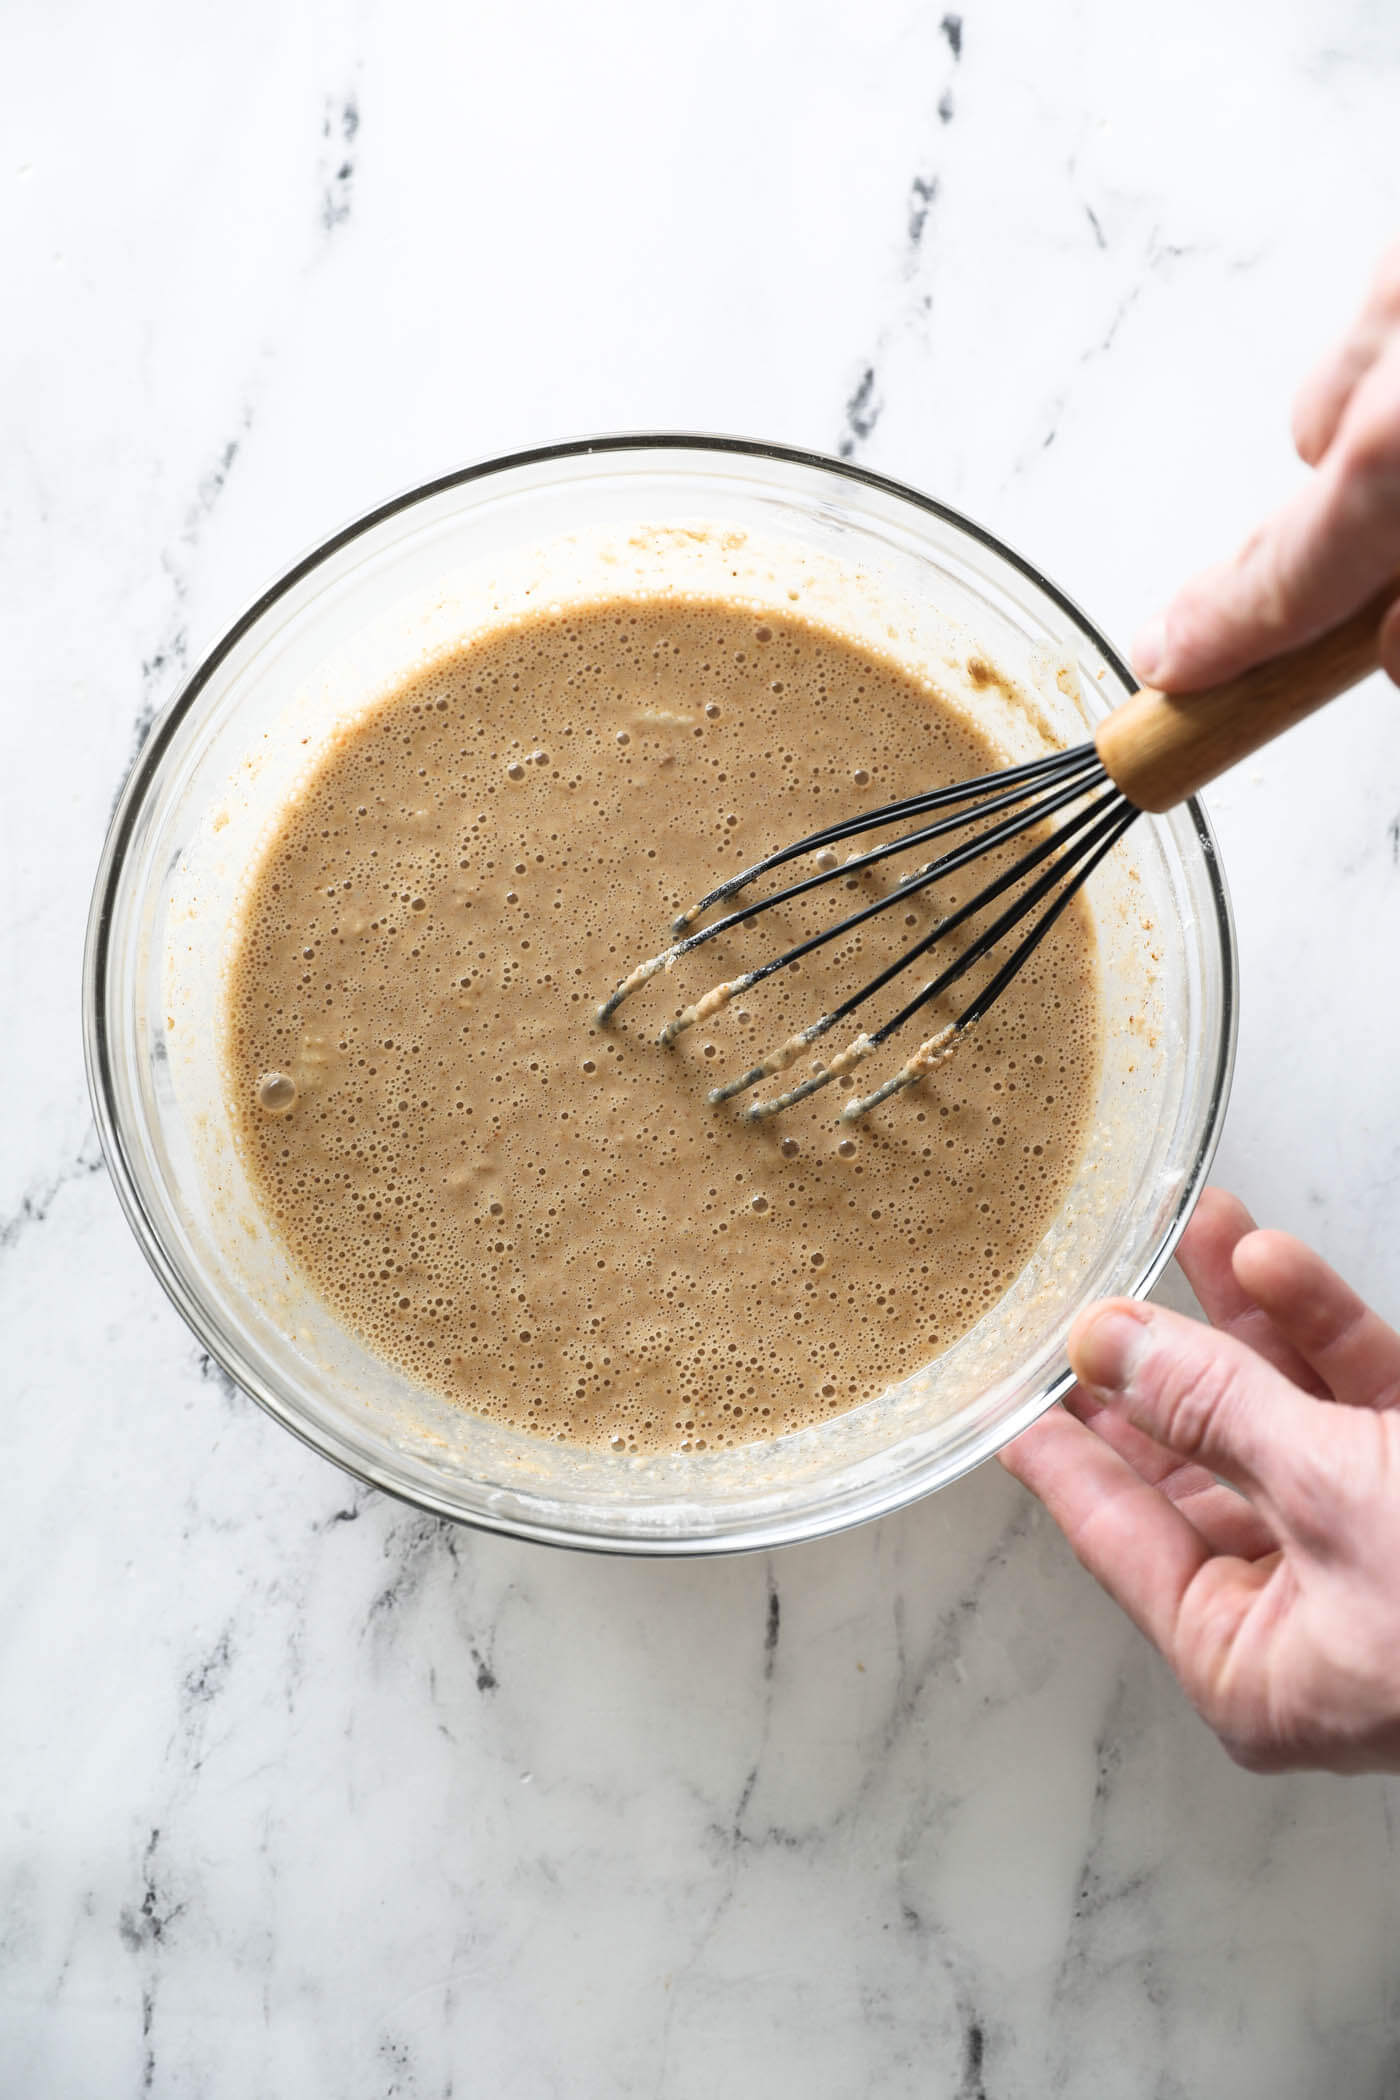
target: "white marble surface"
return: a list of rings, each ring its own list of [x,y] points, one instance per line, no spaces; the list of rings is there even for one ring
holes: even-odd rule
[[[854,454],[963,506],[1032,554],[1120,638],[1185,568],[1220,550],[1294,479],[1284,435],[1292,382],[1350,305],[1400,206],[1400,20],[1389,0],[1183,0],[1166,12],[1104,0],[967,0],[960,31],[914,0],[714,0],[707,6],[245,0],[240,8],[77,0],[5,11],[0,164],[7,306],[0,399],[4,689],[0,1313],[6,1345],[0,1617],[0,2089],[6,2096],[412,2096],[1025,2100],[1394,2094],[1400,2087],[1400,1788],[1379,1782],[1237,1773],[1021,1492],[994,1467],[891,1522],[770,1560],[659,1567],[563,1556],[453,1531],[358,1490],[214,1377],[141,1263],[97,1160],[80,1065],[76,999],[81,929],[102,828],[137,737],[226,618],[306,544],[388,491],[466,458],[578,431],[659,424],[737,430]],[[1310,1233],[1395,1316],[1400,1238],[1400,716],[1378,685],[1305,728],[1211,797],[1239,907],[1245,992],[1240,1071],[1219,1170],[1267,1218]]]

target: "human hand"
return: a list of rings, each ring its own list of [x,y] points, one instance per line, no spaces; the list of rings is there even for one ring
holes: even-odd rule
[[[1043,1501],[1081,1561],[1162,1652],[1191,1700],[1237,1762],[1256,1772],[1315,1766],[1337,1771],[1400,1770],[1400,1340],[1314,1252],[1287,1234],[1256,1230],[1241,1203],[1221,1190],[1206,1191],[1181,1241],[1178,1258],[1214,1328],[1151,1305],[1118,1299],[1086,1309],[1070,1332],[1069,1353],[1080,1386],[1001,1453],[1003,1465]]]
[[[1292,432],[1298,453],[1316,472],[1297,495],[1250,537],[1232,560],[1198,575],[1138,634],[1132,654],[1138,678],[1169,691],[1189,692],[1233,676],[1253,664],[1307,642],[1347,618],[1400,573],[1400,241],[1388,251],[1377,270],[1367,302],[1348,336],[1307,381],[1295,403]],[[1400,685],[1400,605],[1395,604],[1382,625],[1381,661],[1389,677]]]

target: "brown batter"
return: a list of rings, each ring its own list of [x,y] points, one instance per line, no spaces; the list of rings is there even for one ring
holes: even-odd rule
[[[283,819],[251,881],[231,972],[227,1061],[237,1127],[259,1201],[321,1297],[377,1352],[418,1381],[524,1430],[608,1448],[701,1450],[771,1436],[862,1403],[941,1351],[1001,1296],[1039,1242],[1072,1179],[1093,1099],[1099,1057],[1094,941],[1089,915],[1075,904],[990,1015],[925,1079],[855,1125],[839,1121],[841,1102],[886,1075],[876,1060],[770,1123],[743,1124],[704,1097],[853,989],[972,885],[912,898],[659,1049],[659,1027],[706,990],[892,885],[910,863],[839,881],[720,939],[635,994],[605,1030],[594,1009],[632,965],[664,945],[671,918],[727,872],[828,820],[998,763],[960,716],[900,670],[822,628],[726,604],[647,600],[546,616],[493,633],[405,685],[337,743]],[[890,1071],[958,1008],[930,1009],[883,1053]],[[883,995],[885,1015],[935,972],[923,963]]]

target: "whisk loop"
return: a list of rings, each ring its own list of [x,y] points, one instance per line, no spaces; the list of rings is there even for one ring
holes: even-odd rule
[[[1045,823],[1067,811],[1064,820],[839,1005],[818,1017],[741,1074],[714,1087],[707,1097],[713,1105],[727,1102],[782,1073],[935,947],[1011,891],[1011,902],[886,1022],[858,1034],[799,1082],[740,1111],[747,1121],[765,1120],[848,1075],[978,965],[996,959],[997,948],[1019,927],[1022,935],[967,1007],[922,1042],[894,1074],[871,1092],[846,1101],[841,1116],[852,1121],[923,1077],[952,1052],[961,1034],[990,1009],[1091,874],[1140,813],[1109,780],[1094,744],[1086,743],[1043,759],[892,803],[828,826],[765,857],[717,886],[677,918],[672,929],[681,938],[633,971],[597,1011],[606,1025],[629,994],[715,937],[834,881],[849,881],[889,859],[975,826],[970,837],[910,870],[886,893],[744,973],[717,984],[663,1026],[658,1040],[666,1046],[770,977]],[[762,877],[804,856],[816,856],[817,870],[696,927],[704,912],[732,900]],[[931,815],[935,821],[843,858],[832,850],[844,842]]]

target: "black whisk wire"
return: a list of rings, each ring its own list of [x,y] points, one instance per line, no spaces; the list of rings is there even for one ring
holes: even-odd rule
[[[946,934],[992,902],[1058,848],[1064,847],[1049,868],[940,973],[881,1027],[859,1038],[857,1044],[794,1088],[743,1111],[747,1120],[760,1120],[811,1096],[883,1045],[914,1016],[992,954],[1003,937],[1012,930],[1075,869],[1071,879],[968,1008],[946,1026],[934,1043],[922,1046],[894,1078],[871,1095],[847,1104],[842,1115],[850,1121],[916,1078],[950,1048],[955,1038],[984,1014],[1019,971],[1091,872],[1139,814],[1114,793],[1102,797],[1053,838],[1040,844],[848,1002],[800,1038],[803,1047],[879,989]],[[758,1066],[757,1076],[769,1076]]]
[[[856,992],[807,1028],[785,1048],[805,1049],[849,1017],[913,963],[1008,890],[1101,814],[1115,799],[1111,793],[1089,804],[1059,831],[1032,848],[964,904],[939,921],[929,933],[908,948]],[[708,1097],[712,1105],[729,1100],[785,1066],[767,1059],[737,1078],[713,1089]],[[972,846],[946,858],[963,866],[983,850],[982,841],[973,841]],[[941,863],[925,873],[929,884],[952,870]],[[1058,799],[1057,808],[1083,790],[1071,788]],[[896,901],[916,886],[911,884],[880,903]],[[775,968],[794,958],[791,953],[764,968]],[[982,938],[988,941],[1003,926],[1001,921]],[[876,907],[869,907],[847,924],[869,916]],[[870,1037],[872,1044],[885,1037]],[[978,959],[972,948],[967,956]],[[1032,907],[1036,899],[1033,895],[1028,901]],[[955,974],[967,966],[964,961]]]
[[[1056,811],[1105,777],[1092,745],[1055,756],[1060,771],[1051,774],[1049,761],[1037,762],[1036,777],[975,808],[944,817],[935,824],[818,871],[764,897],[752,900],[675,942],[672,947],[639,966],[598,1009],[597,1020],[606,1026],[625,998],[659,971],[670,968],[713,938],[831,882],[855,876],[892,855],[920,847],[955,830],[1023,803],[1016,816],[975,836],[964,849],[913,873],[887,895],[721,988],[726,998],[705,1007],[706,1014],[784,967],[942,877]],[[706,904],[734,892],[766,870],[822,846],[834,836],[849,837],[872,822],[896,821],[891,812],[925,813],[932,796],[917,798],[829,828],[743,872],[679,918],[674,925],[689,924]],[[700,1016],[693,1007],[662,1030],[662,1042],[669,1044]],[[935,792],[945,803],[963,790]]]
[[[1084,862],[1013,954],[955,1024],[962,1029],[983,1016],[1049,930],[1093,868],[1124,833],[1138,813],[1112,807],[1119,799],[1112,795],[1092,808],[1101,819],[1080,842],[1065,853],[943,973],[877,1031],[874,1039],[881,1044],[917,1012],[985,956],[1042,900],[1077,862]],[[992,885],[989,896],[1002,886]]]
[[[1102,769],[1094,743],[1088,742],[1041,759],[891,803],[838,822],[770,854],[714,888],[673,921],[672,932],[679,935],[708,909],[726,900],[757,879],[792,860],[877,828],[964,802],[973,801],[1025,784],[1029,791],[1049,778],[1063,778],[1073,771]],[[953,821],[972,821],[980,812],[973,811],[967,818]]]
[[[711,1090],[709,1101],[723,1103],[780,1072],[949,936],[1012,891],[1012,900],[952,961],[889,1019],[856,1039],[791,1089],[748,1105],[741,1113],[753,1121],[779,1112],[844,1076],[980,964],[995,960],[999,944],[1021,927],[1020,939],[965,1008],[909,1057],[903,1067],[871,1094],[846,1101],[841,1115],[852,1120],[924,1075],[997,1000],[1140,812],[1110,781],[1092,742],[1041,760],[890,804],[823,828],[775,852],[717,886],[673,923],[683,938],[633,971],[597,1012],[604,1025],[631,991],[720,933],[751,923],[763,912],[974,824],[981,827],[966,841],[912,871],[885,894],[728,982],[719,984],[662,1028],[663,1045],[777,972],[861,927],[873,918],[1042,825],[1077,802],[1082,805],[862,986],[743,1074]],[[732,910],[692,933],[683,932],[704,912],[779,867],[858,835],[938,811],[954,812]]]
[[[1026,829],[1028,825],[1056,813],[1084,791],[1084,784],[1077,780],[1023,809],[1016,817],[977,835],[970,841],[908,877],[898,887],[744,975],[741,985],[745,990],[944,878]],[[771,905],[789,901],[840,875],[850,876],[894,853],[925,844],[954,827],[972,821],[970,817],[957,817],[896,841],[833,870],[821,872],[712,923],[680,947],[687,954],[705,938],[744,923]],[[1016,794],[986,807],[987,814],[1021,798]],[[681,1030],[672,1023],[663,1034],[668,1042]]]
[[[1131,805],[1111,811],[1068,859],[1082,862],[999,970],[965,1010],[952,1022],[939,1054],[944,1054],[956,1038],[986,1013],[1017,974],[1098,865],[1125,834],[1140,812]],[[921,1076],[925,1067],[918,1053],[904,1068],[870,1095],[847,1102],[842,1112],[844,1120],[853,1120]],[[938,982],[928,987],[871,1038],[876,1045],[882,1044],[917,1011],[935,998],[970,965],[972,950]],[[1002,932],[1020,921],[1026,905],[1033,907],[1065,872],[1060,862],[997,925]],[[982,960],[995,944],[1000,932],[990,930],[987,941],[972,945],[982,950],[977,959]]]

